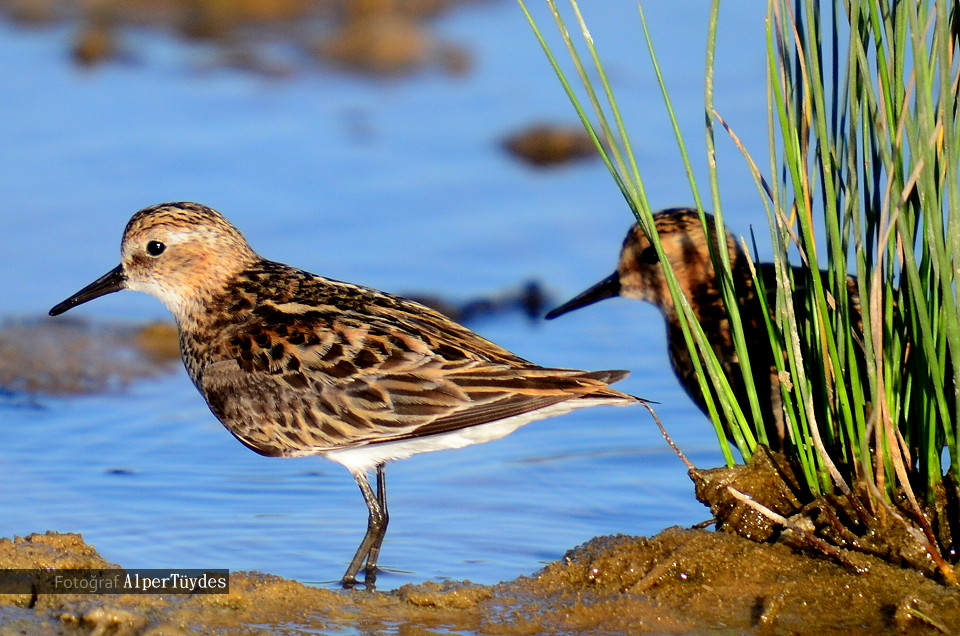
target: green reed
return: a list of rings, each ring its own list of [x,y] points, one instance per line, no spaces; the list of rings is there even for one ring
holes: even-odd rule
[[[797,358],[784,368],[790,373],[801,408],[789,414],[822,450],[814,456],[823,489],[836,485],[838,470],[846,479],[868,477],[890,496],[897,490],[912,498],[916,486],[930,498],[946,470],[941,458],[946,449],[953,478],[960,477],[957,453],[956,418],[960,401],[960,369],[950,362],[960,354],[960,328],[955,279],[960,261],[958,110],[957,19],[946,2],[849,1],[826,5],[812,0],[780,1],[769,4],[768,62],[773,128],[770,173],[783,176],[771,181],[773,204],[772,236],[781,262],[790,246],[797,248],[807,268],[781,282],[809,286],[813,303],[805,325],[792,325],[797,308],[785,302],[777,324]],[[826,238],[820,245],[815,237],[818,223]],[[848,288],[847,272],[856,272],[856,283]],[[825,278],[809,275],[821,268],[828,272]]]
[[[902,495],[937,562],[944,563],[923,511],[941,483],[960,483],[957,419],[960,407],[960,314],[956,289],[960,266],[960,17],[956,3],[945,0],[833,0],[768,0],[766,26],[769,162],[764,169],[754,158],[762,149],[745,149],[714,108],[713,80],[719,0],[712,1],[705,47],[705,125],[709,190],[708,207],[696,182],[641,6],[638,20],[687,172],[694,204],[715,214],[720,235],[724,232],[715,153],[716,131],[740,147],[768,215],[778,287],[759,297],[770,304],[768,330],[775,354],[791,444],[788,449],[800,467],[809,493],[867,491],[867,509],[894,512],[889,503]],[[564,70],[523,0],[518,1],[568,95],[635,216],[664,263],[637,163],[631,150],[627,126],[576,0],[569,0],[571,19],[565,18],[554,0],[546,0],[576,76]],[[733,422],[733,439],[745,460],[765,438],[755,388],[746,404],[739,405],[669,267],[665,267],[670,291],[685,317],[684,332],[693,357],[726,462],[734,461],[720,418]],[[753,383],[726,252],[710,243],[731,321],[746,385]]]

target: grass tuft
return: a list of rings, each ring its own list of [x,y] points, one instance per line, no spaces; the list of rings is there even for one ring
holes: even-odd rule
[[[952,2],[877,0],[768,0],[766,30],[769,160],[758,160],[714,109],[714,76],[719,0],[712,1],[705,47],[704,115],[710,200],[702,197],[658,62],[652,35],[639,5],[640,26],[698,210],[713,212],[718,237],[725,235],[715,152],[717,131],[740,150],[767,214],[774,254],[772,278],[763,276],[760,264],[750,262],[774,359],[787,433],[785,450],[800,476],[808,501],[837,494],[847,503],[853,534],[894,524],[928,552],[938,578],[954,584],[957,552],[951,538],[960,531],[958,512],[943,501],[956,497],[960,476],[960,440],[957,429],[960,393],[960,314],[956,289],[960,265],[960,8]],[[523,0],[518,1],[567,93],[643,232],[651,239],[661,263],[669,263],[657,238],[641,174],[630,145],[626,123],[576,0],[569,0],[570,18],[565,18],[555,0],[545,0],[574,70],[575,82],[549,46]],[[727,434],[746,461],[760,445],[770,445],[757,397],[771,387],[755,386],[752,370],[728,251],[715,236],[708,241],[740,361],[741,379],[726,376],[669,265],[664,270],[699,380],[727,465],[735,463]],[[731,386],[735,381],[749,387],[739,402]]]

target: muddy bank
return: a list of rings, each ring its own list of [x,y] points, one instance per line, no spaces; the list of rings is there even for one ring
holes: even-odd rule
[[[179,359],[176,329],[172,325],[164,323],[96,323],[68,318],[63,320],[41,319],[10,320],[0,322],[0,396],[79,395],[120,390],[137,380],[153,377],[174,368]]]
[[[232,573],[229,594],[186,596],[134,595],[0,595],[0,633],[107,634],[154,634],[216,633],[221,634],[318,633],[452,633],[519,634],[589,632],[626,633],[780,633],[803,634],[881,633],[954,633],[960,630],[960,592],[934,582],[913,571],[871,559],[867,571],[859,574],[830,561],[801,555],[784,545],[758,544],[727,533],[671,528],[652,538],[620,536],[599,537],[575,549],[537,574],[492,586],[479,586],[464,582],[409,584],[388,593],[316,588],[260,572]],[[0,568],[62,567],[115,568],[77,535],[50,533],[0,540]]]

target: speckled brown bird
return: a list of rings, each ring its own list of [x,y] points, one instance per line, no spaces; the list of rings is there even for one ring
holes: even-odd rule
[[[456,448],[501,438],[526,423],[579,408],[603,404],[624,405],[644,401],[606,386],[628,375],[626,371],[587,371],[540,367],[483,338],[433,310],[409,300],[361,286],[330,279],[259,257],[235,227],[213,209],[196,203],[163,203],[134,213],[123,234],[120,265],[50,310],[51,316],[108,293],[129,289],[146,292],[162,300],[177,320],[184,366],[213,413],[240,442],[261,455],[284,457],[322,455],[345,466],[354,475],[369,509],[367,531],[341,582],[352,587],[362,566],[368,587],[375,582],[377,560],[388,522],[384,463],[433,450]],[[367,473],[377,470],[377,492],[370,487]]]
[[[654,215],[655,226],[663,249],[677,277],[678,282],[715,353],[741,407],[749,413],[749,402],[728,316],[710,255],[706,236],[697,209],[674,208],[660,211]],[[648,301],[659,307],[666,320],[669,358],[675,373],[690,396],[706,414],[707,409],[690,352],[683,336],[678,310],[669,291],[663,269],[654,247],[638,225],[633,223],[624,240],[615,272],[572,299],[547,313],[545,318],[552,319],[571,311],[611,297],[620,296]],[[730,260],[739,312],[749,353],[754,386],[770,388],[766,391],[758,391],[758,400],[769,443],[775,450],[787,443],[779,378],[756,287],[745,256],[732,234],[726,233],[726,249]],[[772,309],[776,285],[775,266],[771,263],[761,263],[757,266]],[[848,292],[855,307],[859,313],[856,280],[848,277]],[[808,290],[798,286],[794,298],[801,302]],[[732,439],[729,422],[724,422],[728,436]],[[799,270],[795,270],[797,282],[803,280]],[[803,312],[803,303],[797,301],[798,312]],[[713,225],[713,217],[706,213],[707,222]]]

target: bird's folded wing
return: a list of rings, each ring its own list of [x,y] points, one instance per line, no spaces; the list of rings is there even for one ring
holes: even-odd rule
[[[587,372],[567,369],[523,368],[478,361],[450,362],[437,358],[411,361],[409,365],[392,364],[384,371],[369,369],[341,377],[333,377],[314,365],[302,365],[292,382],[289,374],[244,370],[236,360],[221,361],[208,366],[202,374],[201,389],[213,411],[242,442],[266,454],[304,454],[345,447],[442,433],[516,416],[566,401],[590,396],[620,404],[635,399],[607,387],[606,383],[622,377],[626,372]]]

